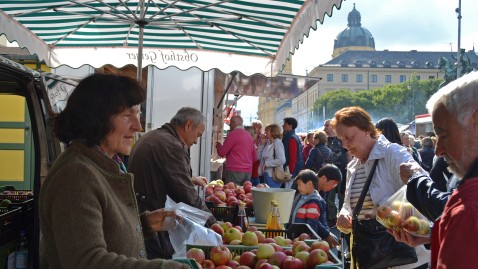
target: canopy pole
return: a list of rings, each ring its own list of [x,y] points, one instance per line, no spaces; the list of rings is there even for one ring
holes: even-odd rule
[[[137,81],[141,83],[142,81],[142,69],[143,49],[143,42],[144,28],[146,24],[146,22],[144,19],[145,15],[144,6],[144,0],[141,0],[139,4],[140,6],[140,19],[137,23],[139,27],[138,48],[138,52],[137,77]]]
[[[234,71],[230,73],[232,74],[232,75],[231,79],[228,84],[220,100],[217,105],[217,108],[218,110],[221,104],[224,99],[224,98],[228,92],[229,89],[234,79],[237,74],[237,73],[238,72]]]

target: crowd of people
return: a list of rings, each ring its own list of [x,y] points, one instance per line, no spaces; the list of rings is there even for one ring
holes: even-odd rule
[[[341,233],[350,235],[348,243],[352,251],[351,268],[368,268],[356,249],[363,249],[366,241],[356,227],[361,226],[393,235],[394,241],[407,243],[415,253],[413,262],[400,263],[400,256],[386,267],[415,268],[469,268],[478,244],[469,239],[478,233],[476,201],[478,149],[474,138],[478,133],[478,72],[473,72],[443,87],[428,100],[427,108],[432,116],[435,135],[416,138],[409,133],[400,132],[393,118],[386,118],[374,123],[367,111],[360,107],[345,107],[335,113],[333,118],[325,121],[323,131],[312,132],[301,138],[296,133],[297,119],[284,117],[282,127],[274,122],[263,127],[261,121],[254,121],[251,126],[244,126],[241,116],[231,117],[228,137],[214,145],[218,155],[226,158],[223,180],[240,185],[249,180],[255,185],[266,184],[270,187],[297,190],[288,223],[307,223],[334,248],[340,243],[330,229],[336,227]],[[166,218],[176,218],[175,213],[163,210],[167,198],[210,212],[196,190],[196,186],[206,186],[208,179],[193,175],[190,162],[189,150],[205,132],[205,117],[198,109],[188,107],[180,108],[168,123],[143,135],[133,146],[133,137],[142,129],[139,116],[141,103],[145,100],[145,89],[132,79],[116,75],[94,74],[81,81],[70,97],[66,107],[54,120],[55,135],[67,147],[52,166],[41,188],[39,215],[42,229],[41,268],[189,268],[183,264],[170,260],[174,252],[163,224]],[[407,198],[432,224],[433,231],[430,237],[416,237],[403,230],[387,230],[376,220],[377,208],[384,203],[406,184]],[[292,179],[286,182],[276,180],[273,173],[276,168],[290,171]],[[208,219],[206,227],[217,222],[213,216]],[[128,164],[121,157],[129,154]]]

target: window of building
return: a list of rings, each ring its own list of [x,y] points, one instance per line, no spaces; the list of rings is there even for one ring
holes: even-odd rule
[[[377,63],[374,61],[370,61],[369,63],[370,67],[374,67],[373,68],[377,67]]]
[[[348,82],[348,74],[342,74],[341,78],[341,82]]]
[[[361,74],[357,74],[356,77],[356,82],[363,82],[363,75]]]
[[[400,83],[407,81],[406,80],[406,75],[400,75]]]
[[[391,67],[391,63],[389,61],[385,61],[384,60],[383,65],[385,68],[390,68]]]
[[[348,65],[348,61],[344,60],[343,59],[340,63],[341,67],[347,67]]]
[[[413,68],[418,68],[419,67],[419,63],[414,61],[411,63]]]
[[[435,76],[429,76],[428,79],[435,79]]]
[[[420,80],[422,78],[418,75],[414,78],[416,78],[416,80]]]
[[[392,76],[390,75],[385,75],[385,83],[391,83],[392,81]]]
[[[332,82],[333,82],[333,74],[327,74],[327,81]]]
[[[370,79],[372,83],[376,83],[377,81],[377,75],[371,75],[371,78]]]
[[[398,61],[400,62],[397,62],[398,67],[401,68],[405,68],[405,63],[402,61]]]
[[[355,63],[355,67],[362,67],[362,61],[356,61]]]
[[[429,68],[434,68],[434,63],[430,62],[426,62],[426,66]]]

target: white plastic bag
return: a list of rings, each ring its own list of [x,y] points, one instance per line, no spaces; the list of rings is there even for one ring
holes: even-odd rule
[[[168,218],[163,225],[163,229],[168,231],[171,243],[175,251],[173,258],[181,258],[186,257],[186,244],[193,245],[222,246],[222,240],[221,236],[210,229],[203,226],[211,215],[211,214],[200,209],[195,208],[183,203],[176,204],[169,196],[167,199],[164,210],[169,211],[175,211],[178,218],[174,219],[172,218]]]

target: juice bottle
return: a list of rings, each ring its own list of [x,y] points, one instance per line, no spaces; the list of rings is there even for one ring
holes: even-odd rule
[[[266,223],[265,229],[271,229],[268,227],[270,227],[272,219],[272,216],[273,206],[276,201],[275,200],[271,200],[270,210],[268,216]]]
[[[249,221],[245,211],[245,203],[241,201],[239,204],[237,216],[233,224],[235,226],[240,226],[243,232],[245,232],[247,229],[249,225]]]
[[[266,229],[275,230],[283,230],[284,228],[281,221],[280,216],[279,208],[279,204],[277,201],[273,201],[272,204],[271,214],[270,219],[269,225],[266,224]]]

